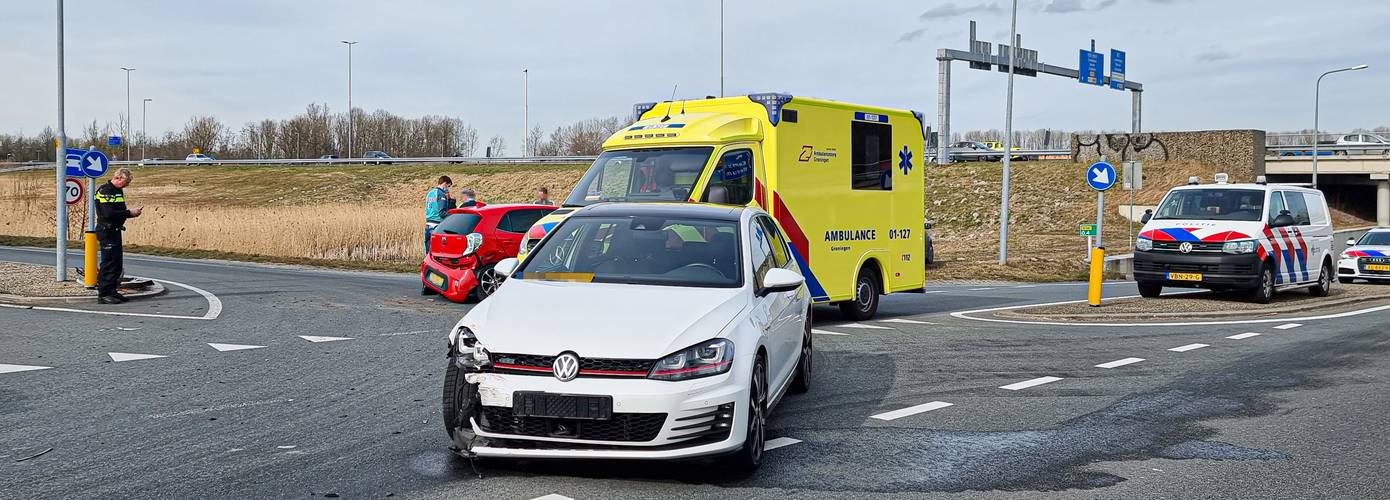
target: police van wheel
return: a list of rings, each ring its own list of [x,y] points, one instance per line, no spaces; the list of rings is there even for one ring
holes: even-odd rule
[[[1325,262],[1322,266],[1320,278],[1314,286],[1309,287],[1309,291],[1312,296],[1319,297],[1325,297],[1330,294],[1332,283],[1332,274],[1333,270],[1330,263]]]
[[[1145,298],[1156,298],[1160,296],[1163,287],[1160,283],[1138,282],[1137,285],[1140,295]]]
[[[1275,281],[1273,268],[1267,264],[1261,265],[1260,284],[1258,287],[1250,291],[1249,300],[1259,304],[1268,304],[1272,299],[1275,293]]]
[[[868,267],[861,269],[856,281],[854,299],[839,303],[842,315],[855,321],[864,321],[875,317],[879,302],[879,286],[876,274]]]

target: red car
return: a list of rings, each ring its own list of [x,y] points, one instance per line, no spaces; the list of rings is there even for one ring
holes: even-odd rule
[[[421,265],[422,295],[440,294],[454,302],[464,302],[469,299],[482,300],[492,293],[502,281],[491,269],[498,261],[516,256],[524,233],[538,220],[556,209],[552,206],[524,204],[504,204],[452,209],[431,234],[430,249]]]

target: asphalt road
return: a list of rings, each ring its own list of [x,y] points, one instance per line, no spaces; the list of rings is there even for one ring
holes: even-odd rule
[[[878,321],[846,324],[831,307],[816,310],[817,371],[810,394],[789,397],[773,413],[769,433],[781,447],[768,451],[763,469],[747,478],[722,477],[704,462],[478,462],[478,471],[448,453],[439,410],[446,331],[468,307],[420,297],[416,277],[129,256],[128,273],[171,281],[167,297],[121,306],[72,305],[59,310],[0,309],[0,498],[246,498],[363,497],[559,499],[670,498],[936,498],[1384,498],[1390,495],[1390,320],[1390,310],[1300,322],[1178,327],[1101,327],[988,323],[950,316],[954,311],[1084,298],[1081,284],[958,284],[929,287],[929,294],[888,296]],[[50,263],[51,252],[0,248],[0,260]],[[1107,285],[1107,296],[1135,294],[1132,283]],[[13,365],[49,368],[16,372]]]

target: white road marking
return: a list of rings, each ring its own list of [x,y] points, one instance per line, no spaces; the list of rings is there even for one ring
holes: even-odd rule
[[[557,494],[548,494],[543,496],[542,496],[531,499],[532,500],[575,500],[569,497]],[[765,451],[767,449],[765,446]]]
[[[1184,352],[1202,348],[1209,347],[1209,344],[1194,343],[1190,344],[1181,346],[1168,349],[1169,351],[1176,352]]]
[[[164,355],[143,354],[135,353],[128,353],[108,352],[108,354],[114,362],[119,362],[150,359],[163,358],[168,357]]]
[[[299,337],[310,342],[318,343],[321,342],[326,342],[348,340],[352,340],[352,338],[344,337],[316,336],[307,336],[301,335]]]
[[[1096,365],[1094,366],[1098,368],[1114,368],[1144,361],[1146,360],[1144,358],[1130,357]]]
[[[928,291],[922,292],[925,294],[931,294],[946,293],[949,291],[945,290],[931,290],[933,291]]]
[[[1001,386],[998,388],[1009,390],[1019,390],[1062,380],[1063,378],[1047,376]]]
[[[47,366],[21,365],[4,364],[0,364],[0,373],[10,373],[28,371],[48,369],[54,368]]]
[[[764,451],[769,451],[778,448],[799,443],[801,443],[801,440],[787,437],[780,437],[768,440],[764,444]]]
[[[1284,324],[1272,327],[1275,329],[1280,330],[1286,330],[1296,328],[1303,326],[1302,324],[1296,323],[1287,323],[1289,324]]]
[[[1052,326],[1097,327],[1159,327],[1257,324],[1278,323],[1293,320],[1306,322],[1320,320],[1344,318],[1390,310],[1390,305],[1385,305],[1327,315],[1291,318],[1283,318],[1179,322],[1127,323],[1045,321],[1019,320],[979,317],[971,315],[1026,308],[1087,302],[1083,300],[1078,300],[1009,306],[953,312],[949,315],[960,319],[998,323]],[[1103,300],[1113,300],[1140,297],[1136,295],[1107,298]],[[1165,296],[1192,293],[1203,293],[1199,291],[1166,293]]]
[[[812,329],[812,333],[815,334],[829,335],[846,336],[850,334],[829,331],[825,330],[817,329]]]
[[[297,447],[296,445],[284,445],[280,446],[277,446],[278,449],[293,449]]]
[[[1013,288],[1035,288],[1039,285],[1018,285],[1020,286],[1016,286]]]
[[[985,291],[992,290],[995,288],[991,287],[984,287],[980,288],[975,288],[967,289],[967,291]]]
[[[271,404],[289,402],[293,402],[295,399],[274,399],[272,400],[254,401],[248,402],[228,404],[210,407],[186,410],[177,412],[149,415],[145,418],[158,419],[173,417],[186,416],[212,412]]]
[[[869,329],[873,329],[890,330],[893,328],[887,327],[874,325],[862,323],[846,323],[844,324],[830,325],[838,328]]]
[[[89,314],[117,316],[196,320],[212,320],[217,318],[222,310],[222,303],[216,296],[202,289],[185,284],[171,281],[149,278],[153,281],[186,288],[203,296],[208,302],[208,311],[201,316],[173,315],[149,313],[139,313],[108,310],[90,310],[60,307],[32,306],[12,304],[0,304],[0,307],[19,309],[59,312],[67,312]]]
[[[209,346],[221,352],[242,350],[263,348],[267,346],[251,345],[230,344],[212,343],[208,343]]]
[[[440,330],[418,330],[414,331],[398,332],[378,334],[381,336],[393,336],[410,335],[426,333],[434,332],[438,332]]]
[[[870,417],[878,420],[889,421],[904,417],[952,406],[954,404],[940,401],[933,401],[933,402],[922,404],[874,415]]]
[[[1261,333],[1250,332],[1248,333],[1244,333],[1230,336],[1226,337],[1227,339],[1240,340],[1261,335]]]
[[[881,322],[888,323],[914,324],[925,325],[935,325],[936,323],[914,320],[910,319],[896,318],[881,320]]]

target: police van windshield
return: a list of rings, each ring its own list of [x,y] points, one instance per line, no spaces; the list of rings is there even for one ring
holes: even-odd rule
[[[1264,202],[1265,192],[1261,190],[1214,188],[1212,189],[1186,189],[1173,191],[1163,200],[1153,219],[1260,221],[1264,213]]]
[[[713,151],[713,147],[686,147],[611,151],[601,154],[566,200],[563,206],[584,206],[600,202],[678,202],[688,200],[692,189]]]

